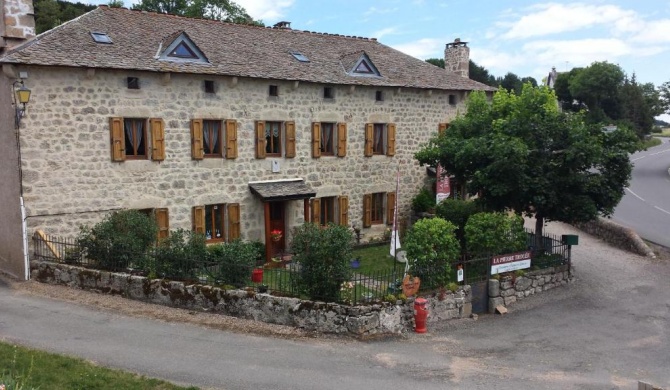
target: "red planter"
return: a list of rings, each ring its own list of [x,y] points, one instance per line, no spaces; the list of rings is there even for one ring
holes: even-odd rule
[[[263,279],[263,270],[262,268],[252,269],[252,276],[251,278],[253,283],[262,283]]]

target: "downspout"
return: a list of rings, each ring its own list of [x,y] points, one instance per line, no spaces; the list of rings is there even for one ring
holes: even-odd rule
[[[24,267],[24,280],[30,280],[30,268],[29,261],[28,242],[27,227],[26,218],[26,211],[22,194],[20,197],[20,204],[22,223],[22,233],[23,245]]]

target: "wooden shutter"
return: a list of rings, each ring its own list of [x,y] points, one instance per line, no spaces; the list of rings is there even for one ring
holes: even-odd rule
[[[240,238],[240,205],[237,203],[227,204],[228,222],[228,241],[232,241]]]
[[[205,235],[205,206],[197,206],[193,208],[193,231],[200,234]]]
[[[204,159],[204,152],[203,129],[203,119],[192,119],[191,122],[192,149],[192,158],[197,160]]]
[[[155,217],[155,220],[159,230],[158,233],[158,240],[163,239],[169,237],[169,214],[167,208],[157,208],[154,213]]]
[[[438,128],[438,135],[440,135],[444,134],[450,125],[448,124],[450,123],[439,123]]]
[[[338,123],[337,126],[337,157],[346,157],[347,135],[347,123]]]
[[[150,123],[152,139],[152,155],[151,157],[153,161],[163,161],[165,158],[165,151],[164,128],[164,121],[160,118],[151,118],[149,121]]]
[[[374,124],[370,123],[367,123],[365,127],[365,137],[364,156],[369,157],[373,155],[373,150],[374,128]]]
[[[388,123],[390,124],[387,124],[387,151],[386,155],[389,156],[394,156],[395,154],[396,136],[396,125],[392,123]]]
[[[226,155],[226,159],[234,159],[238,157],[237,134],[237,121],[233,120],[225,120],[225,133]]]
[[[363,227],[370,227],[371,225],[372,209],[372,194],[365,194],[363,198]]]
[[[388,226],[393,224],[393,220],[395,208],[396,193],[394,192],[391,192],[387,193],[386,207],[387,213],[387,222]]]
[[[296,154],[296,138],[295,123],[296,122],[292,121],[285,122],[286,140],[286,151],[285,158],[294,158]]]
[[[320,219],[321,203],[319,198],[316,198],[311,200],[311,222],[320,225],[321,223]]]
[[[348,197],[346,196],[341,196],[338,198],[339,214],[339,224],[344,226],[348,226],[349,224],[348,218],[349,204]]]
[[[321,126],[320,122],[312,122],[312,158],[319,158],[321,155]]]
[[[266,144],[265,125],[265,121],[255,121],[256,147],[256,158],[261,159],[266,158]]]
[[[111,157],[112,161],[117,162],[125,161],[125,142],[124,125],[123,118],[117,117],[111,117],[110,120],[110,129],[111,151]]]

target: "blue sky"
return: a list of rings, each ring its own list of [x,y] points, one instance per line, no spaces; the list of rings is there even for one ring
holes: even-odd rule
[[[378,38],[380,42],[421,59],[443,57],[444,45],[458,37],[468,42],[471,49],[471,59],[498,77],[510,71],[521,77],[532,76],[540,82],[554,65],[559,72],[590,64],[595,61],[606,61],[618,64],[629,74],[636,73],[639,82],[652,82],[657,86],[670,79],[670,0],[586,0],[575,2],[550,2],[519,0],[262,0],[236,0],[253,18],[262,19],[267,26],[282,20],[291,21],[291,27],[295,29]],[[137,0],[125,0],[128,7]]]

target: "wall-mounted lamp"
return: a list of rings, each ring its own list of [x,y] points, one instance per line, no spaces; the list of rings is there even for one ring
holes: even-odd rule
[[[18,130],[21,120],[25,113],[26,104],[29,103],[31,92],[24,84],[23,80],[19,81],[16,81],[12,84],[14,92],[13,97],[13,101],[15,108],[15,125]],[[18,84],[21,86],[17,88]]]

